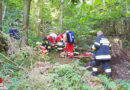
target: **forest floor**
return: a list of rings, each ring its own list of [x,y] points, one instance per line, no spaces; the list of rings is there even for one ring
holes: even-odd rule
[[[54,50],[48,54],[49,57],[50,58],[44,61],[40,60],[40,59],[37,61],[35,63],[32,67],[32,70],[27,73],[28,76],[29,74],[29,82],[31,82],[31,84],[32,88],[39,87],[41,87],[41,85],[43,81],[47,81],[47,82],[48,83],[44,82],[44,83],[46,86],[44,87],[48,88],[53,85],[52,83],[48,82],[47,80],[51,79],[53,81],[53,80],[55,81],[55,77],[52,76],[58,74],[58,75],[62,74],[66,76],[69,74],[65,74],[63,73],[69,71],[67,70],[72,70],[72,76],[73,74],[77,74],[77,72],[80,72],[81,74],[81,76],[83,76],[88,72],[84,67],[88,66],[89,64],[89,62],[85,63],[82,62],[82,59],[81,59],[75,58],[71,58],[65,57],[67,58],[61,58],[59,57],[60,53]],[[114,58],[112,58],[111,63],[112,71],[113,75],[112,80],[113,81],[120,79],[125,80],[130,80],[130,58],[129,60],[130,55],[130,51],[125,51],[124,55],[120,57]],[[86,77],[85,81],[86,80],[89,86],[90,85],[92,87],[99,88],[96,86],[100,86],[105,87],[105,86],[103,82],[106,82],[101,79],[102,78],[97,77],[92,76],[91,73],[92,72],[89,72],[90,74],[84,77]],[[102,66],[100,66],[99,69],[99,73],[104,75],[105,74],[103,68],[102,70]],[[63,77],[58,77],[58,80],[62,80]],[[11,82],[11,78],[13,77],[8,78],[6,79]],[[125,54],[128,58],[124,58]],[[90,67],[88,70],[91,71],[92,71]],[[82,58],[85,60],[87,60],[86,58]],[[11,84],[7,82],[7,84],[11,85]],[[80,67],[79,69],[79,65],[81,65]],[[113,90],[115,89],[111,89],[109,90]],[[55,82],[53,82],[53,83],[57,83]],[[81,52],[84,53],[86,52]],[[99,90],[101,89],[96,89]],[[80,79],[82,79],[81,77]],[[106,80],[105,78],[104,80]],[[50,90],[49,88],[48,90]],[[32,51],[32,48],[31,49]],[[83,68],[85,69],[82,69]],[[48,78],[49,77],[51,78]],[[34,81],[36,82],[33,82]],[[118,88],[118,85],[117,86]]]
[[[129,58],[124,58],[124,56],[120,57],[116,57],[116,58],[113,57],[110,63],[111,63],[112,72],[113,76],[112,77],[113,79],[117,79],[130,80],[130,51],[126,50],[128,51],[124,51],[127,52],[123,55],[125,55]],[[61,58],[59,57],[59,53],[55,52],[51,52],[51,54],[49,55],[54,61],[52,62],[56,62],[62,64],[68,64],[73,63],[78,59],[76,58],[71,58],[65,57],[67,58]],[[99,74],[105,74],[103,68],[102,70],[103,66],[101,64],[99,67]],[[85,67],[88,66],[89,63],[85,63],[81,65]],[[89,67],[88,70],[92,71],[91,67],[90,69]]]

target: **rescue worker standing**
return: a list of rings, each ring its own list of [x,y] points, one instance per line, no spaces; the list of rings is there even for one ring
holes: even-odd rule
[[[63,41],[66,45],[66,49],[68,57],[69,57],[73,58],[73,54],[74,44],[74,33],[72,31],[66,30],[66,32],[63,36],[63,38],[64,36]]]
[[[111,45],[107,38],[104,36],[102,31],[98,31],[97,33],[97,37],[95,41],[93,46],[92,47],[93,50],[95,51],[94,54],[92,61],[91,61],[93,65],[92,64],[93,68],[92,66],[93,74],[92,72],[93,76],[96,76],[98,71],[98,66],[102,63],[104,67],[105,71],[106,74],[108,78],[111,78],[112,74],[110,65],[111,55],[110,56]]]

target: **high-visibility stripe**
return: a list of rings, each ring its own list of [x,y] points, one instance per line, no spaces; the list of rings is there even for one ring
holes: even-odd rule
[[[79,52],[74,52],[75,54],[79,54]]]
[[[98,68],[93,67],[92,70],[96,72],[98,71]]]
[[[45,41],[45,43],[48,43],[48,41]]]
[[[92,49],[95,50],[96,50],[95,46],[93,44]]]
[[[58,50],[62,50],[64,48],[57,48]]]
[[[96,56],[96,59],[111,59],[111,56],[109,55],[100,55]]]
[[[63,44],[64,43],[60,42],[56,44],[62,46]]]
[[[100,43],[96,42],[94,44],[98,45],[99,47],[100,45]]]
[[[51,48],[51,46],[48,46],[48,48]]]
[[[111,69],[105,69],[106,74],[107,73],[111,72]]]

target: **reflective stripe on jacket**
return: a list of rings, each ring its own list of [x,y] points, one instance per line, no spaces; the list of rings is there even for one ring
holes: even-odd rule
[[[58,42],[56,45],[57,50],[59,51],[63,51],[64,46],[65,47],[63,43],[64,42]]]
[[[110,42],[109,42],[107,38],[102,35],[98,37],[97,37],[95,41],[93,47],[92,45],[92,49],[96,50],[95,51],[94,54],[94,58],[97,60],[110,60],[111,58],[110,52],[111,48]]]

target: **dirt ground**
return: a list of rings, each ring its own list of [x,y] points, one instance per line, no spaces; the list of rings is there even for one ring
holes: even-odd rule
[[[113,57],[111,61],[111,65],[113,72],[113,78],[117,79],[121,79],[130,80],[130,51],[126,51],[126,53],[124,53],[124,55],[116,57],[117,58]],[[126,56],[128,57],[125,57]]]
[[[117,79],[130,80],[130,51],[125,51],[127,52],[122,55],[123,56],[112,57],[111,64],[112,72],[113,76],[112,77],[113,79]],[[59,58],[59,54],[55,54],[55,56],[51,56],[51,59],[52,57],[55,61],[60,63],[61,64],[67,64],[75,62],[77,60],[74,58]],[[99,65],[99,73],[101,74],[105,74],[104,71],[102,64],[100,67]],[[84,66],[88,66],[88,63],[84,65]],[[89,70],[92,70],[90,67]],[[127,55],[127,59],[126,57]]]

